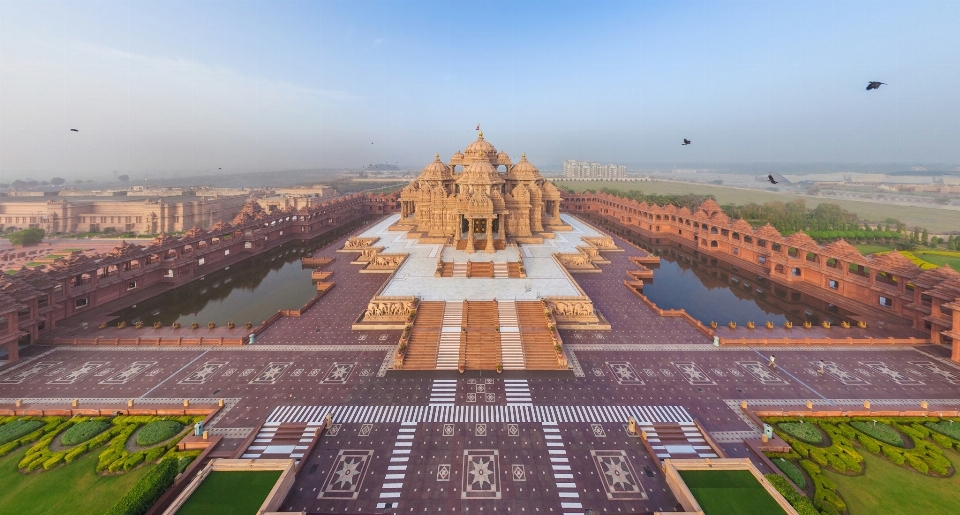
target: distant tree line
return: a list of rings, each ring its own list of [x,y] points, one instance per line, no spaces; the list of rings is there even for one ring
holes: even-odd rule
[[[851,242],[885,244],[904,250],[910,250],[922,245],[934,248],[943,243],[949,250],[960,250],[960,238],[951,236],[946,240],[936,237],[930,237],[927,229],[916,227],[911,231],[899,220],[891,218],[872,224],[861,220],[857,215],[834,203],[822,203],[811,209],[806,206],[803,199],[788,202],[775,201],[762,204],[751,203],[745,205],[727,204],[720,207],[731,219],[743,219],[756,228],[769,223],[785,236],[802,230],[820,243],[843,239]],[[713,195],[690,194],[674,195],[645,194],[639,190],[624,191],[608,188],[583,191],[590,194],[603,193],[662,206],[669,204],[694,210],[707,199],[716,199]],[[557,186],[564,191],[575,194],[573,189]]]

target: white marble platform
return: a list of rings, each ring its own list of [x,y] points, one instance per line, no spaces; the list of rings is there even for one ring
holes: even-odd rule
[[[389,227],[400,218],[396,213],[364,231],[360,236],[365,237],[377,236],[381,239],[374,245],[385,247],[384,253],[404,252],[410,255],[380,294],[386,296],[416,296],[426,301],[489,300],[495,298],[505,300],[534,300],[548,296],[573,296],[582,294],[577,286],[563,271],[551,256],[555,252],[574,253],[578,245],[586,245],[580,237],[602,235],[598,231],[570,215],[562,214],[561,218],[573,227],[572,231],[555,233],[555,239],[545,239],[543,244],[518,246],[522,255],[527,278],[435,278],[438,255],[442,252],[444,261],[475,261],[514,262],[518,260],[518,250],[512,247],[490,254],[479,251],[471,254],[438,244],[419,244],[413,239],[408,238],[406,232],[390,231]]]

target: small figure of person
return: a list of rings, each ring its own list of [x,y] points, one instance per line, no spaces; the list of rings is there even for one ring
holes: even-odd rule
[[[825,364],[823,360],[820,360],[818,366],[817,372],[820,377],[824,376],[825,372]]]
[[[768,367],[772,369],[776,369],[775,356],[771,354],[769,360]]]

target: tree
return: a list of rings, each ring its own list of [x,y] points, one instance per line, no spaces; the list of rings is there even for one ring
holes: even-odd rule
[[[117,179],[122,182],[126,182],[129,181],[129,176],[125,174],[117,176]]]
[[[45,230],[38,228],[29,228],[23,230],[11,233],[8,237],[11,244],[16,245],[26,245],[40,243],[43,239],[45,235]]]
[[[922,237],[922,243],[927,246],[931,245],[930,244],[929,235],[927,229],[923,229],[921,239]]]
[[[54,177],[49,181],[51,185],[58,186],[63,184],[66,182],[65,179],[58,177]]]

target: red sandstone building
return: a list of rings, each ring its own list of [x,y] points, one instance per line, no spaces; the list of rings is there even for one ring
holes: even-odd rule
[[[872,258],[865,257],[853,246],[842,240],[821,246],[802,231],[785,237],[769,224],[756,229],[744,220],[731,220],[713,200],[706,201],[694,212],[686,208],[654,205],[601,193],[597,194],[563,194],[562,207],[566,212],[597,216],[647,237],[669,239],[796,289],[858,313],[871,313],[908,320],[913,328],[928,332],[933,343],[950,343],[960,337],[960,274],[948,267],[924,270],[896,251]],[[954,348],[954,360],[960,360],[960,353]]]
[[[352,220],[368,214],[385,214],[397,211],[396,195],[353,195],[332,200],[316,206],[267,212],[253,198],[247,202],[231,223],[219,222],[208,230],[195,227],[178,239],[163,233],[146,246],[124,243],[108,253],[89,256],[80,254],[32,269],[24,267],[13,274],[0,274],[0,347],[7,348],[9,361],[18,360],[18,345],[36,341],[40,334],[55,327],[57,321],[124,298],[136,302],[152,295],[144,290],[156,285],[180,285],[289,241],[311,239]]]

